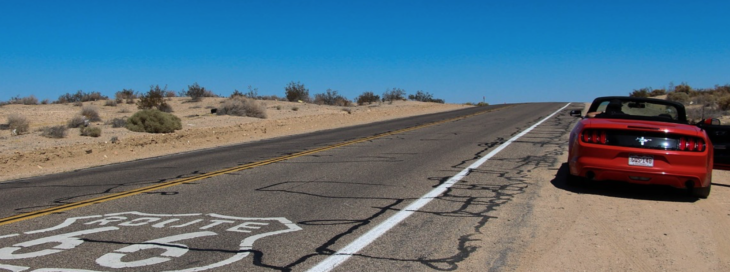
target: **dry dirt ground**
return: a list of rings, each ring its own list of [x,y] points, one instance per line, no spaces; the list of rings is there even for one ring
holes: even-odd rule
[[[182,120],[183,129],[169,134],[155,134],[132,132],[124,128],[112,128],[111,120],[130,116],[137,111],[136,105],[119,103],[115,106],[105,106],[106,101],[84,102],[83,107],[95,107],[102,120],[89,125],[102,128],[101,137],[80,136],[79,129],[68,129],[66,138],[56,139],[42,137],[39,129],[50,126],[66,125],[73,117],[81,113],[82,107],[69,104],[31,105],[7,105],[0,107],[0,120],[6,124],[9,115],[14,114],[23,116],[30,121],[30,133],[12,136],[6,125],[0,132],[0,181],[74,170],[83,168],[205,148],[228,145],[287,135],[291,135],[369,123],[385,120],[452,110],[469,107],[464,105],[399,101],[360,106],[344,107],[277,101],[257,101],[266,107],[267,119],[210,114],[212,108],[219,107],[224,98],[206,98],[199,102],[190,102],[188,98],[172,98],[168,103],[172,106],[174,114]],[[112,137],[119,139],[113,144]]]

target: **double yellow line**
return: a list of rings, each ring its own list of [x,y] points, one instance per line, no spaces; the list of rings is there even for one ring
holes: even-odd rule
[[[228,168],[190,177],[173,180],[163,183],[99,197],[49,208],[31,212],[24,213],[0,219],[0,225],[10,224],[21,221],[51,214],[70,210],[126,197],[157,190],[163,189],[182,184],[196,181],[253,168],[312,154],[337,148],[368,141],[388,136],[402,133],[454,121],[505,108],[501,107],[471,114],[403,129],[384,133],[348,141],[324,147],[299,152],[288,155]]]

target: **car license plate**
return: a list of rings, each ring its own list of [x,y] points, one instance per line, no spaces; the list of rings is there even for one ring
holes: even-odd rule
[[[649,155],[629,155],[628,165],[637,166],[653,167],[654,161],[654,157]]]

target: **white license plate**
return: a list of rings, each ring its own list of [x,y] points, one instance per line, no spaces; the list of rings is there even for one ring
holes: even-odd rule
[[[629,155],[628,162],[628,164],[634,166],[638,166],[653,167],[654,161],[654,157],[649,155]]]

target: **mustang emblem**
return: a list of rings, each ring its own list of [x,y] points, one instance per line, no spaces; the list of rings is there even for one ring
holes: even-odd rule
[[[644,146],[645,143],[648,142],[652,141],[652,139],[647,139],[642,136],[643,137],[637,137],[636,140],[639,141],[642,146]]]

